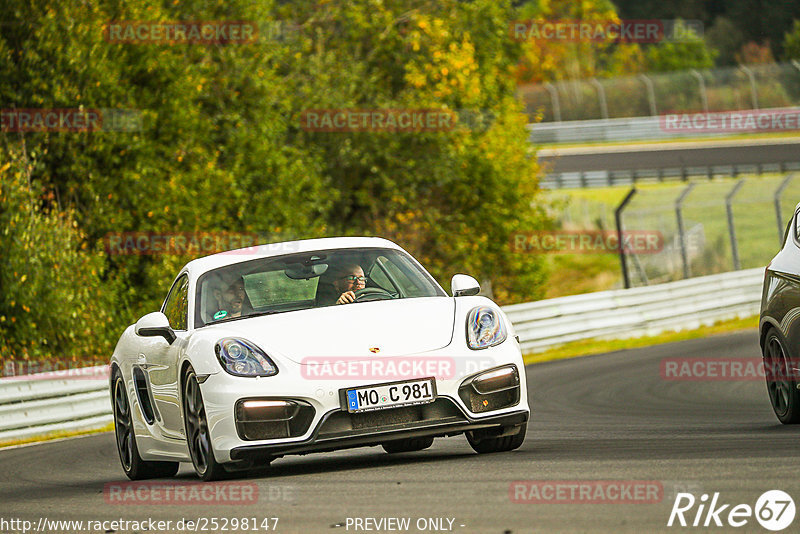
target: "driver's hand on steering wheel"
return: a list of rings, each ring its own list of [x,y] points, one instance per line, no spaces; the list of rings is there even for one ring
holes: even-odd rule
[[[355,301],[356,297],[353,291],[347,291],[342,293],[338,299],[337,298],[336,304],[340,304],[351,303]]]

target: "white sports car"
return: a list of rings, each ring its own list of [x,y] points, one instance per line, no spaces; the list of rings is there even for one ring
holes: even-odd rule
[[[148,313],[124,331],[112,355],[110,384],[118,450],[122,466],[129,479],[173,476],[182,462],[191,462],[200,478],[211,481],[228,473],[263,465],[280,456],[380,444],[389,453],[423,450],[431,445],[434,437],[465,434],[472,448],[480,453],[514,450],[524,442],[529,415],[524,368],[519,345],[510,322],[497,305],[481,295],[477,280],[459,273],[452,277],[450,298],[425,269],[398,245],[382,238],[327,238],[266,245],[222,253],[190,261],[178,274],[159,312]]]

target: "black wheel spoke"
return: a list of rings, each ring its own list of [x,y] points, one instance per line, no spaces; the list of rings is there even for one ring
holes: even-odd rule
[[[126,471],[131,469],[133,460],[133,435],[131,418],[123,379],[120,377],[115,381],[114,394],[114,404],[115,434],[121,461]]]
[[[764,361],[768,392],[774,411],[781,418],[789,412],[793,394],[792,389],[794,385],[791,378],[794,372],[778,337],[772,334],[767,342]]]
[[[186,424],[187,441],[192,459],[198,472],[203,473],[207,470],[211,450],[205,411],[199,386],[193,373],[187,377],[184,399],[184,413]]]

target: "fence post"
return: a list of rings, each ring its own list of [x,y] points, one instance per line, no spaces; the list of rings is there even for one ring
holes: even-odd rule
[[[774,196],[774,204],[776,212],[777,223],[779,242],[782,246],[784,234],[783,229],[784,223],[781,212],[780,197],[793,176],[792,174],[788,174],[784,179],[776,190]]]
[[[738,252],[738,245],[736,236],[732,206],[733,198],[744,184],[745,180],[743,177],[734,186],[731,191],[727,194],[725,199],[726,205],[727,220],[728,224],[734,268],[734,270],[741,270],[740,260]]]
[[[600,83],[596,78],[591,78],[590,83],[596,87],[598,94],[598,98],[600,105],[601,115],[603,119],[609,119],[608,112],[607,103],[604,89]]]
[[[694,187],[696,183],[692,182],[681,192],[675,204],[675,209],[677,221],[681,254],[683,265],[683,271],[684,279],[690,278],[691,274],[685,240],[685,231],[682,210],[682,204],[686,197]]]
[[[757,90],[754,76],[752,70],[745,66],[741,64],[740,68],[748,77],[750,82],[751,88],[752,109],[757,110],[759,109],[758,103]]]
[[[652,82],[649,77],[644,74],[640,74],[639,78],[645,83],[647,90],[651,116],[657,116],[657,110],[654,90]]]
[[[700,95],[703,108],[704,112],[708,114],[708,105],[706,89],[704,79],[702,75],[695,69],[691,69],[690,72],[698,81],[700,91]]]
[[[630,288],[630,280],[625,257],[625,251],[623,235],[622,220],[622,212],[637,191],[635,186],[635,184],[615,210],[615,220],[617,231],[619,253],[621,264],[621,268],[623,276],[624,286],[626,289]]]
[[[555,122],[561,122],[561,115],[560,104],[558,95],[557,90],[550,82],[546,82],[544,86],[548,91],[550,93],[553,110],[553,116]]]

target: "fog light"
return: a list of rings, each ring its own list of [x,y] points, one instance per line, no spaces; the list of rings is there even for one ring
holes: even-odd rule
[[[510,367],[500,369],[484,373],[476,377],[473,381],[473,385],[476,391],[481,394],[486,394],[495,392],[514,387],[518,385],[519,381],[516,370]]]
[[[520,381],[518,372],[515,365],[509,365],[504,367],[489,370],[469,378],[465,380],[459,388],[458,394],[466,406],[474,413],[480,413],[509,407],[518,404],[520,400]]]
[[[304,434],[309,427],[315,412],[314,408],[307,402],[298,400],[262,399],[239,400],[236,406],[235,413],[237,431],[242,440],[260,440],[294,437]]]
[[[293,417],[296,413],[299,407],[296,403],[288,401],[258,400],[249,400],[242,403],[243,415],[242,420],[248,422],[285,421]]]

